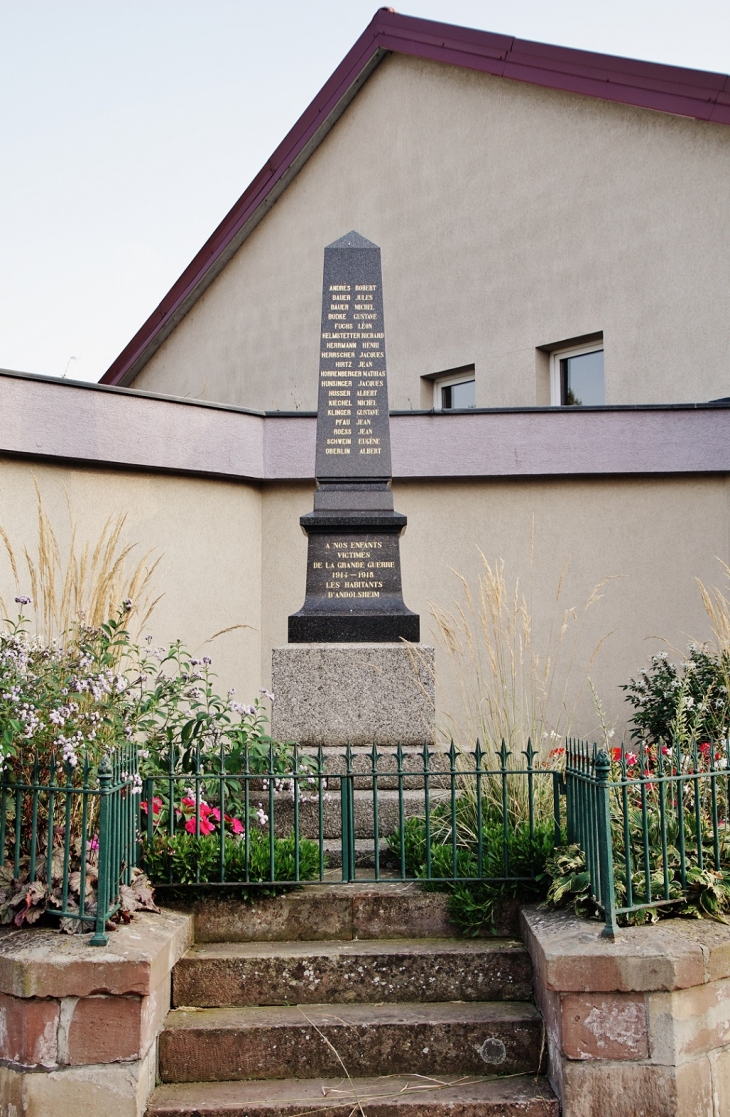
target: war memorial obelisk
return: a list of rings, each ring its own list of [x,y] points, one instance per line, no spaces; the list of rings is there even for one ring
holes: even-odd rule
[[[306,599],[301,611],[289,617],[289,642],[418,642],[420,632],[419,617],[406,608],[402,598],[399,539],[407,520],[392,509],[390,440],[380,248],[353,232],[325,248],[315,475],[319,484],[314,497],[314,511],[300,519],[308,538]]]
[[[407,518],[394,511],[380,248],[354,231],[325,248],[319,374],[314,510],[299,520],[308,538],[305,604],[288,619],[288,645],[272,651],[272,685],[275,696],[272,731],[277,738],[324,744],[410,742],[433,739],[433,650],[419,645],[420,619],[403,603],[399,541]]]

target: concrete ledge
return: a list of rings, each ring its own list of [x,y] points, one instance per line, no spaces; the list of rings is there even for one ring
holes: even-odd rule
[[[562,1103],[563,1117],[600,1117],[609,1111],[617,1117],[722,1117],[730,1111],[730,927],[705,920],[669,920],[656,926],[621,930],[614,943],[601,937],[602,925],[561,913],[526,907],[521,914],[523,935],[533,962],[536,1000],[547,1026],[550,1080]]]
[[[244,903],[235,898],[219,897],[212,893],[207,898],[179,904],[195,916],[195,943],[337,941],[379,939],[458,938],[461,930],[450,920],[447,893],[425,892],[416,882],[382,882],[375,885],[363,882],[348,884],[310,884],[275,898],[265,898]],[[496,935],[502,937],[519,936],[519,913],[517,902],[506,902],[496,924]]]
[[[110,934],[108,946],[102,948],[89,946],[89,936],[64,936],[50,929],[32,928],[15,930],[4,927],[0,929],[0,992],[17,997],[83,997],[101,993],[113,995],[135,994],[147,996],[189,946],[192,936],[192,919],[180,912],[165,910],[158,915],[138,912],[131,923]]]
[[[167,910],[159,915],[141,913],[111,936],[107,948],[89,947],[88,936],[66,937],[47,929],[3,930],[0,934],[0,1097],[0,1112],[15,1117],[67,1116],[106,1117],[110,1114],[140,1117],[155,1079],[157,1038],[171,1004],[171,969],[192,943],[192,915]]]
[[[316,418],[314,414],[265,414],[225,405],[4,371],[0,373],[0,453],[94,464],[255,481],[314,481]],[[391,417],[393,479],[424,478],[509,477],[724,472],[730,471],[730,407],[719,403],[639,407],[482,409],[466,412],[400,412]]]

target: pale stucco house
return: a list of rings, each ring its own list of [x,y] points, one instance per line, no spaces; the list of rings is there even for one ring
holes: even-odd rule
[[[585,665],[599,640],[611,632],[589,670],[611,719],[625,717],[619,685],[658,647],[655,636],[677,645],[710,635],[694,580],[721,581],[717,557],[729,562],[730,409],[720,401],[730,393],[730,77],[565,49],[406,17],[383,8],[162,302],[102,378],[103,390],[0,376],[4,451],[2,489],[19,499],[29,488],[29,465],[53,487],[64,481],[91,519],[104,507],[125,507],[134,537],[165,552],[166,596],[157,613],[161,636],[181,634],[193,645],[230,623],[249,625],[219,640],[220,674],[245,690],[267,681],[272,646],[286,641],[286,619],[303,601],[306,543],[297,520],[312,504],[322,248],[353,227],[382,248],[396,504],[410,519],[402,544],[404,595],[429,637],[429,602],[447,606],[457,589],[452,569],[476,577],[480,549],[531,588],[536,630],[549,625],[561,570],[570,559],[560,604],[580,608],[597,582],[616,575],[583,621],[575,659]],[[584,699],[573,728],[591,733],[596,717]],[[16,498],[2,512],[20,530],[28,513]],[[445,684],[442,712],[457,700]]]

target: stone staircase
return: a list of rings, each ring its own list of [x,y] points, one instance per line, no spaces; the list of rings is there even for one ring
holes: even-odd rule
[[[147,1117],[297,1117],[316,1111],[337,1117],[397,1117],[558,1117],[558,1104],[540,1070],[544,1052],[542,1020],[532,1002],[532,973],[528,954],[517,939],[460,940],[449,923],[443,894],[425,893],[413,884],[316,885],[276,899],[250,904],[220,900],[195,905],[196,943],[173,970],[173,1006],[159,1040],[159,1085],[150,1099]]]

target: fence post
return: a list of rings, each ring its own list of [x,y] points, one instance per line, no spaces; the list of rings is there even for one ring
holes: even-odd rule
[[[562,830],[560,800],[561,795],[565,793],[565,779],[560,772],[553,771],[553,803],[554,825],[554,846],[559,847],[562,841]]]
[[[597,800],[597,827],[600,886],[600,900],[604,911],[606,924],[602,933],[603,937],[615,938],[616,933],[615,898],[611,827],[610,788],[609,784],[610,768],[610,760],[606,751],[602,748],[597,755],[595,763],[595,785]]]
[[[110,846],[112,837],[109,832],[110,819],[109,815],[112,774],[112,767],[109,759],[106,755],[102,760],[98,769],[100,792],[100,809],[98,843],[98,868],[96,924],[95,933],[90,941],[90,945],[105,946],[109,941],[105,930],[109,901]]]
[[[354,809],[353,777],[352,768],[352,751],[349,742],[345,750],[345,772],[341,777],[341,831],[342,853],[342,881],[350,882],[355,879]]]

